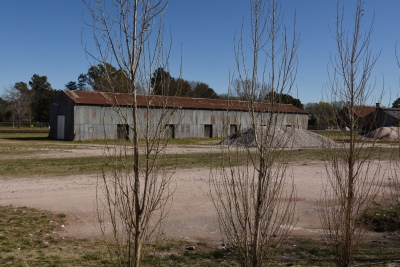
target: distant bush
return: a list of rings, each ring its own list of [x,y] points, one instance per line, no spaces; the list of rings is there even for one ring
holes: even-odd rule
[[[392,205],[386,208],[375,207],[366,211],[362,216],[362,223],[367,229],[372,230],[378,232],[394,232],[400,230],[400,205],[398,204],[396,205]]]

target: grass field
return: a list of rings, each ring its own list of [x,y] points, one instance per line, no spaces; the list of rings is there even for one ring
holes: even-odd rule
[[[123,141],[87,141],[72,142],[68,141],[53,140],[49,139],[45,133],[2,133],[0,136],[0,170],[3,175],[14,176],[23,176],[27,174],[36,175],[53,175],[58,176],[66,174],[83,174],[98,173],[106,162],[104,156],[100,155],[99,156],[85,157],[83,161],[76,153],[72,153],[67,157],[60,158],[54,157],[46,158],[35,157],[36,154],[43,154],[70,149],[77,151],[93,145],[122,145]],[[182,168],[209,167],[221,166],[223,159],[223,154],[216,149],[211,152],[176,154],[171,154],[161,157],[162,163],[169,169]],[[311,149],[296,149],[285,151],[288,160],[292,163],[305,164],[326,159],[332,151],[322,148],[315,148]],[[218,144],[221,139],[172,139],[170,145],[186,146],[190,145],[203,146],[209,146]],[[371,159],[379,159],[383,160],[390,159],[394,149],[387,147],[376,147],[372,155]],[[238,162],[244,162],[247,158],[247,154],[243,152],[236,155]]]
[[[105,245],[100,241],[96,240],[64,239],[63,234],[63,226],[68,218],[63,214],[54,214],[25,207],[0,207],[0,266],[18,267],[23,266],[35,266],[39,267],[46,266],[60,267],[71,266],[112,266]],[[168,240],[157,244],[150,244],[147,248],[148,253],[143,259],[143,266],[207,266],[211,267],[224,266],[237,266],[233,260],[233,256],[229,251],[204,242],[191,243],[183,240]],[[274,266],[334,266],[330,251],[324,242],[307,238],[289,238],[280,251]],[[392,236],[380,244],[370,243],[363,245],[356,259],[356,263],[366,266],[385,266],[382,262],[390,262],[398,258],[400,254],[400,240]],[[196,251],[189,251],[185,249],[189,244],[196,247]]]
[[[101,241],[95,240],[65,239],[63,235],[63,226],[69,219],[63,214],[56,214],[24,207],[0,206],[0,266],[112,266],[104,245]],[[41,158],[36,155],[70,149],[78,150],[93,145],[105,145],[104,141],[68,142],[48,139],[46,133],[31,133],[0,133],[0,173],[7,176],[22,177],[28,174],[56,176],[97,173],[105,161],[104,156],[80,157],[77,152],[69,157],[57,158]],[[150,244],[148,248],[150,252],[143,260],[144,266],[236,266],[229,251],[220,248],[214,244],[208,244],[204,242],[198,242],[194,244],[181,240],[167,240],[159,244]],[[323,241],[299,238],[290,238],[282,248],[275,266],[333,266],[330,252]],[[388,234],[382,243],[367,243],[361,249],[360,254],[356,259],[357,264],[371,264],[377,262],[389,262],[400,258],[400,240],[396,234]],[[164,158],[164,164],[170,168],[181,168],[208,167],[220,165],[222,160],[222,154],[218,152],[206,153],[173,154]],[[316,161],[320,161],[329,156],[329,151],[322,149],[298,149],[287,152],[291,162],[297,164],[311,164]],[[217,144],[220,139],[175,139],[170,143],[177,146],[208,146]],[[389,159],[393,150],[387,148],[377,148],[373,155],[374,158]],[[188,245],[196,245],[196,251],[188,251],[184,248]],[[246,154],[239,154],[239,161],[243,162],[246,158]],[[114,141],[111,145],[120,145],[123,141]],[[386,266],[380,263],[372,266]]]

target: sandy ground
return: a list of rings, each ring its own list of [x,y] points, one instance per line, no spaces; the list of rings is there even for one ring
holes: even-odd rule
[[[19,178],[5,177],[0,174],[0,205],[26,206],[66,214],[68,219],[65,229],[65,237],[92,238],[100,238],[100,232],[97,221],[96,212],[96,191],[98,179],[97,175],[88,175],[53,177],[31,177]],[[215,210],[209,196],[209,186],[208,181],[209,169],[196,168],[192,169],[177,169],[173,179],[173,186],[176,186],[172,205],[164,227],[167,238],[214,241],[218,242],[221,238]],[[298,220],[292,234],[297,236],[320,237],[320,224],[317,209],[317,202],[320,197],[322,185],[326,178],[325,169],[323,163],[312,163],[291,165],[290,169],[293,174],[297,192],[297,198]],[[67,157],[76,152],[71,149],[56,151],[44,151],[34,157]],[[168,153],[195,152],[208,152],[209,148],[199,147],[171,147]],[[100,155],[104,152],[101,147],[95,146],[79,149],[79,156],[87,156]]]

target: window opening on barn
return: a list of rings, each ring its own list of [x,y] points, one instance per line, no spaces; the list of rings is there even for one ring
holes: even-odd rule
[[[212,138],[213,136],[213,129],[212,125],[207,124],[205,125],[204,126],[204,137],[208,138]]]
[[[128,140],[129,138],[129,125],[127,124],[117,124],[117,139],[124,140]]]

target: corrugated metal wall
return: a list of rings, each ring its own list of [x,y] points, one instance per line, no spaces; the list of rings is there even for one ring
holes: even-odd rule
[[[53,101],[50,107],[50,115],[49,119],[50,125],[50,130],[49,134],[50,138],[56,139],[58,138],[60,129],[58,129],[58,120],[59,116],[64,116],[64,132],[62,135],[64,136],[64,140],[74,140],[74,107],[75,105],[73,101],[64,94],[58,94],[56,98]]]
[[[159,109],[155,109],[147,110],[143,108],[139,108],[138,116],[140,125],[140,134],[143,138],[146,134],[147,119],[150,125],[148,134],[151,136],[158,135],[165,136],[165,134],[170,134],[171,129],[174,129],[174,138],[182,138],[217,137],[225,137],[229,135],[231,130],[235,128],[239,130],[249,127],[250,117],[248,112],[212,110],[193,110],[181,109],[177,110],[169,116],[165,116],[165,110]],[[118,137],[117,125],[133,124],[132,108],[121,108],[93,106],[74,106],[74,140],[110,139],[114,139]],[[308,118],[308,114],[279,114],[274,117],[278,126],[290,125],[298,128],[307,129]],[[258,114],[258,125],[265,125],[271,116],[268,113]],[[158,125],[161,125],[162,131],[167,131],[156,133]],[[128,130],[130,135],[132,134],[131,130]]]

